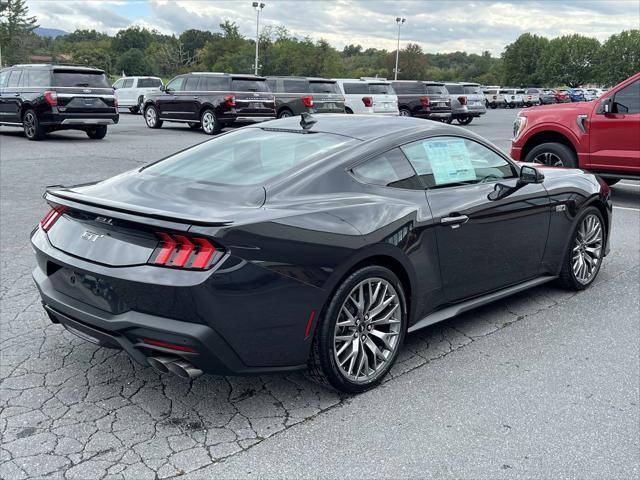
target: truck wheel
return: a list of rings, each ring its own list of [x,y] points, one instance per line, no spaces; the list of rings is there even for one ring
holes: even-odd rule
[[[353,114],[353,112],[350,108],[346,107],[345,108],[345,113],[348,114]]]
[[[222,127],[212,110],[208,109],[202,113],[201,118],[201,123],[203,131],[208,135],[215,135],[221,132]]]
[[[457,122],[461,125],[467,125],[471,123],[473,119],[473,117],[471,116],[464,116],[466,117],[461,117],[457,119]]]
[[[576,154],[567,146],[561,143],[553,142],[547,142],[539,145],[533,148],[525,157],[525,162],[542,164],[550,166],[570,168],[577,168],[578,164]]]
[[[400,109],[399,114],[401,116],[410,117],[412,116],[411,111],[405,108],[401,108],[403,109]]]
[[[46,134],[46,129],[40,125],[39,121],[36,114],[33,110],[27,110],[23,116],[23,127],[26,137],[30,140],[35,141],[40,140],[44,138]]]
[[[102,139],[106,136],[107,132],[107,126],[105,125],[101,125],[94,127],[86,131],[87,136],[91,139]]]
[[[157,109],[154,105],[150,105],[145,108],[144,115],[146,124],[149,128],[158,129],[162,127],[163,121],[159,119],[159,114]]]
[[[293,112],[290,110],[286,108],[283,108],[278,114],[277,118],[288,118],[293,116]]]

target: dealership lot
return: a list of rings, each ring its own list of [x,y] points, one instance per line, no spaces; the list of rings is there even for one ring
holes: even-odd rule
[[[638,285],[640,281],[640,184],[625,181],[613,187],[615,204],[612,249],[593,288],[576,295],[547,285],[411,335],[390,379],[382,387],[357,397],[343,397],[309,382],[300,374],[239,378],[203,376],[190,383],[132,363],[125,354],[93,347],[48,322],[30,277],[34,261],[28,241],[29,232],[47,210],[41,195],[46,185],[83,183],[110,176],[208,139],[183,125],[167,124],[160,130],[148,130],[141,117],[125,114],[102,141],[89,140],[83,132],[56,132],[43,142],[28,142],[19,130],[0,127],[1,246],[1,420],[0,478],[38,478],[48,475],[70,478],[163,478],[185,474],[185,478],[237,477],[325,477],[405,476],[436,477],[532,477],[629,478],[638,475],[640,452]],[[494,110],[466,127],[508,150],[515,110]]]

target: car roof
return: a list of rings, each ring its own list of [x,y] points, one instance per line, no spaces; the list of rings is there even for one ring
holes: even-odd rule
[[[39,64],[17,64],[7,68],[45,68],[53,70],[70,70],[81,71],[96,72],[100,72],[104,73],[104,70],[94,67],[84,65],[68,64],[52,64],[43,63]]]
[[[335,80],[321,77],[310,77],[290,75],[286,76],[271,75],[267,75],[266,78],[269,79],[287,79],[302,80],[306,80],[310,82],[324,82],[335,83]]]
[[[438,122],[428,121],[419,118],[398,116],[374,115],[315,114],[311,117],[317,121],[308,131],[313,132],[320,132],[346,136],[364,141],[388,137],[392,138],[413,133],[428,132],[439,135],[458,135],[462,133],[466,136],[475,137],[468,130]],[[266,128],[280,130],[303,132],[300,122],[300,117],[289,117],[284,119],[273,120],[249,127],[250,128]]]
[[[215,76],[236,78],[243,79],[249,79],[262,81],[267,79],[263,76],[257,76],[253,74],[234,74],[219,72],[190,72],[188,73],[176,76],[176,77],[180,76],[193,75],[202,75]]]

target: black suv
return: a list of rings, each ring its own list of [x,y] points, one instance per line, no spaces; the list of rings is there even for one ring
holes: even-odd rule
[[[107,132],[107,125],[117,123],[119,118],[114,92],[108,82],[104,71],[96,68],[64,65],[36,64],[10,66],[0,71],[0,125],[23,126],[26,137],[30,140],[40,140],[50,131],[70,129],[84,130],[91,139],[103,139]]]
[[[335,80],[321,78],[288,76],[284,77],[270,76],[267,80],[267,84],[276,97],[276,113],[278,118],[294,116],[305,112],[316,113],[345,113],[345,101]]]
[[[398,102],[399,114],[402,116],[412,116],[429,119],[446,121],[451,115],[451,102],[442,83],[421,81],[393,81],[391,84],[398,97]]]
[[[144,110],[145,121],[149,128],[160,128],[164,121],[186,123],[193,129],[201,128],[207,134],[211,135],[219,133],[223,127],[266,121],[275,118],[275,97],[268,89],[266,78],[250,75],[198,72],[176,76],[158,93],[145,97]]]

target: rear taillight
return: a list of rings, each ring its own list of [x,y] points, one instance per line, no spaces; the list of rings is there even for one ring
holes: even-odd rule
[[[425,96],[421,96],[423,97],[420,97],[420,102],[422,106],[422,107],[426,108],[429,107],[430,101],[429,102],[429,97]]]
[[[459,96],[458,99],[459,103],[464,106],[465,105],[467,104],[467,98],[464,96]]]
[[[314,105],[313,97],[311,96],[303,96],[302,99],[303,103],[306,108],[312,108]]]
[[[227,95],[224,97],[226,106],[231,107],[235,107],[236,105],[236,101],[235,96],[231,95]]]
[[[118,101],[115,97],[114,100],[114,108],[116,108],[116,110],[119,106]]]
[[[373,101],[372,97],[363,97],[362,100],[363,102],[365,107],[372,107],[373,105]]]
[[[218,251],[214,245],[207,239],[200,237],[192,237],[181,234],[170,234],[163,232],[155,232],[160,239],[160,243],[151,256],[149,263],[156,265],[170,267],[188,269],[206,269],[212,265],[215,255]]]
[[[50,211],[44,216],[40,222],[41,228],[46,232],[50,230],[55,223],[62,215],[67,208],[66,206],[59,205],[52,207]]]
[[[44,98],[46,102],[49,106],[57,106],[58,104],[57,96],[57,92],[48,90],[44,92]]]

